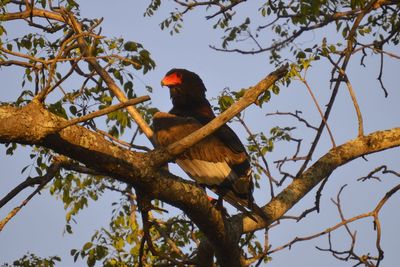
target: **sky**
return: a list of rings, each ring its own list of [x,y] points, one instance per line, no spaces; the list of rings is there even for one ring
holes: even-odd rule
[[[270,65],[267,54],[251,56],[217,52],[209,48],[209,45],[220,45],[222,33],[211,29],[214,21],[204,21],[204,10],[195,11],[184,19],[184,27],[180,34],[171,36],[168,31],[161,31],[159,25],[172,8],[169,1],[153,18],[142,17],[147,1],[136,2],[119,0],[110,6],[110,1],[98,0],[87,0],[80,3],[82,17],[104,18],[102,35],[119,37],[140,42],[149,50],[157,65],[155,70],[144,76],[138,73],[136,86],[139,95],[146,94],[145,85],[151,85],[154,90],[151,94],[152,104],[161,110],[168,111],[171,106],[167,90],[159,85],[164,74],[171,68],[186,68],[200,74],[207,88],[207,97],[214,98],[226,87],[236,90],[254,85],[275,68]],[[59,255],[64,260],[56,266],[71,266],[73,261],[68,252],[74,248],[80,248],[92,235],[95,230],[107,224],[111,213],[111,204],[120,197],[114,193],[107,193],[96,202],[91,202],[88,208],[78,215],[73,235],[64,234],[65,214],[62,203],[45,192],[37,196],[11,220],[0,234],[0,264],[20,257],[28,251],[41,256]],[[303,222],[297,223],[284,221],[278,226],[270,230],[270,244],[275,247],[286,243],[295,237],[314,233],[336,224],[340,219],[336,210],[330,199],[335,198],[342,184],[348,184],[342,195],[345,216],[349,217],[370,211],[390,188],[398,183],[398,178],[388,175],[382,177],[382,182],[370,181],[365,183],[357,182],[357,178],[364,176],[373,169],[383,164],[399,172],[400,150],[397,148],[367,157],[368,161],[360,159],[337,169],[330,178],[323,193],[320,214],[310,214]],[[361,68],[357,59],[351,61],[348,74],[355,90],[363,113],[366,133],[400,126],[399,110],[400,88],[396,79],[400,68],[400,62],[385,56],[384,81],[390,96],[385,99],[376,79],[379,73],[379,56],[367,58],[367,68]],[[244,115],[254,132],[267,131],[275,125],[292,126],[296,121],[285,117],[264,117],[268,112],[303,110],[303,115],[316,125],[320,124],[318,114],[305,87],[295,81],[291,87],[282,89],[278,96],[273,96],[263,109],[249,108]],[[345,266],[328,253],[316,251],[315,246],[328,247],[327,237],[323,237],[316,240],[300,243],[287,250],[272,255],[273,260],[268,266],[330,266]],[[382,210],[382,223],[383,227],[382,246],[385,251],[383,266],[395,266],[397,262],[397,249],[400,244],[400,230],[398,226],[400,194],[396,194]],[[345,87],[341,87],[336,105],[333,110],[330,125],[337,145],[355,137],[357,133],[357,122],[352,102]],[[28,148],[18,148],[15,157],[6,156],[4,146],[0,144],[0,164],[2,171],[0,178],[0,198],[26,178],[26,174],[21,175],[20,170],[31,162]],[[330,94],[329,85],[330,65],[326,62],[310,69],[307,78],[321,106],[327,103]],[[1,68],[0,72],[3,88],[0,92],[0,101],[10,101],[20,94],[20,69]],[[350,225],[353,230],[357,230],[358,241],[357,252],[362,254],[374,249],[374,232],[371,218]],[[313,32],[298,41],[298,46],[305,46],[321,37],[334,38],[333,31],[328,30],[320,32]],[[266,159],[271,163],[292,151],[293,147],[280,142]],[[287,214],[294,215],[313,205],[315,194],[314,189]],[[294,131],[294,137],[303,137],[304,154],[315,133],[307,129],[299,128]],[[0,218],[4,218],[9,211],[23,200],[31,192],[24,192],[0,210]],[[347,249],[348,238],[342,229],[331,235],[339,249]],[[261,183],[263,190],[256,191],[256,199],[259,204],[266,204],[270,195],[264,179]],[[327,152],[331,146],[326,131],[313,160]],[[258,1],[245,4],[238,15],[243,16],[255,9]],[[28,30],[21,24],[10,25],[9,35],[21,33]],[[244,133],[238,124],[232,123],[232,127],[239,133]],[[392,47],[391,51],[400,54],[400,47]],[[176,168],[172,168],[177,174],[184,175]]]

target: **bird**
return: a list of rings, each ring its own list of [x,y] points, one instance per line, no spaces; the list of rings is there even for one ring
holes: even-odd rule
[[[194,180],[200,185],[210,188],[222,198],[243,212],[247,212],[254,207],[252,173],[248,155],[244,146],[237,135],[226,123],[216,131],[185,151],[176,158],[175,162]],[[161,82],[161,86],[168,86],[173,107],[168,113],[158,111],[153,118],[153,128],[158,145],[165,146],[180,140],[191,133],[199,129],[216,117],[209,102],[206,97],[206,88],[201,78],[195,73],[185,69],[174,68],[167,72]]]

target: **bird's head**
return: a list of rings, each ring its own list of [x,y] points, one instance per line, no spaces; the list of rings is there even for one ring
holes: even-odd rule
[[[206,89],[200,77],[195,73],[185,69],[180,69],[174,68],[167,72],[167,73],[161,82],[161,86],[167,86],[170,90],[172,99],[176,95],[184,96],[183,95],[194,97],[205,97],[205,93]]]
[[[170,111],[170,113],[181,116],[190,116],[198,118],[213,118],[214,116],[211,106],[205,95],[206,89],[200,77],[196,73],[183,69],[174,68],[168,72],[162,80],[160,85],[169,87],[170,95],[172,101],[173,107]]]
[[[170,87],[186,85],[202,85],[204,88],[204,85],[200,77],[195,73],[185,69],[181,69],[175,68],[167,72],[164,78],[162,79],[161,84],[162,86],[166,86]]]

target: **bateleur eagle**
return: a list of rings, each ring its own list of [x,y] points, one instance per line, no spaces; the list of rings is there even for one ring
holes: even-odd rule
[[[176,158],[176,163],[193,179],[200,185],[204,185],[212,189],[218,194],[241,211],[246,211],[245,207],[252,209],[253,205],[252,191],[253,187],[250,164],[245,148],[236,134],[229,126],[224,125],[215,132],[188,149]],[[180,140],[209,122],[215,117],[210,104],[205,95],[206,89],[200,77],[193,72],[183,69],[171,69],[161,81],[161,85],[169,87],[173,108],[167,113],[160,112],[156,113],[153,119],[153,127],[158,145],[165,146]]]

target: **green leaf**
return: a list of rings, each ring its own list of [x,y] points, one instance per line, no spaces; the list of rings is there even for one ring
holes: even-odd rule
[[[117,251],[121,251],[123,248],[125,243],[123,239],[122,238],[118,238],[117,241],[116,241],[114,246]]]
[[[77,110],[76,106],[70,106],[69,109],[71,113],[71,114],[76,115],[77,114]]]
[[[280,91],[280,89],[277,85],[273,85],[272,90],[272,92],[276,95],[278,95]]]
[[[77,250],[76,249],[73,249],[70,251],[70,255],[73,256],[76,254]]]
[[[108,250],[106,247],[102,246],[96,246],[96,260],[100,260],[107,256]]]
[[[89,242],[85,243],[82,249],[86,251],[86,250],[90,249],[93,245],[92,242]]]
[[[67,233],[72,234],[73,232],[72,233],[72,228],[70,224],[68,224],[67,223],[66,228]]]
[[[96,262],[96,257],[95,259],[94,255],[89,255],[87,259],[87,265],[91,267],[92,266],[94,266]]]
[[[306,58],[306,54],[302,51],[301,51],[297,53],[297,58]]]
[[[127,51],[137,51],[138,47],[137,48],[137,43],[130,41],[126,42],[124,45],[124,49]]]

